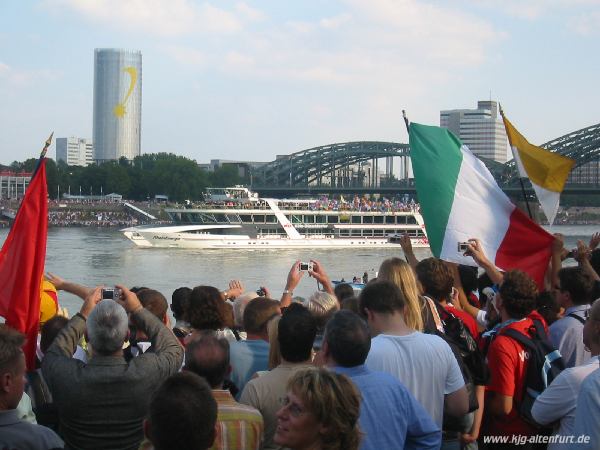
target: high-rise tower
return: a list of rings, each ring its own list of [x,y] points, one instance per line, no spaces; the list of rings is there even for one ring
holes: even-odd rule
[[[141,116],[142,94],[142,56],[140,51],[116,49],[94,49],[94,97],[93,126],[94,160],[98,162],[117,159],[124,157],[130,160],[141,154]]]

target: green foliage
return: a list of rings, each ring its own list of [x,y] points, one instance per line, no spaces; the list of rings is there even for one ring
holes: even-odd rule
[[[102,189],[103,194],[116,193],[121,194],[125,199],[144,200],[158,195],[167,195],[171,201],[197,200],[208,186],[224,187],[243,182],[235,167],[224,167],[210,174],[200,169],[194,160],[168,153],[159,153],[155,154],[145,154],[136,158],[130,162],[123,158],[118,161],[105,162],[99,165],[93,164],[86,167],[68,166],[61,160],[58,164],[48,158],[46,166],[49,196],[56,199],[60,188],[61,195],[70,191],[72,195],[89,194],[99,195]],[[13,170],[32,170],[37,160],[28,160],[22,163],[14,161],[9,167]]]

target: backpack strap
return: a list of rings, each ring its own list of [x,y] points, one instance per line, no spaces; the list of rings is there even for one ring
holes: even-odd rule
[[[575,313],[571,313],[567,315],[567,317],[571,317],[577,320],[582,324],[585,324],[586,322],[586,320],[580,316]]]
[[[501,332],[501,334],[509,337],[515,340],[521,344],[528,349],[535,349],[535,345],[531,338],[516,330],[512,329],[506,329]]]
[[[445,333],[444,327],[441,319],[439,313],[436,303],[430,298],[427,296],[423,296],[426,301],[428,305],[434,320],[437,330],[441,333]]]

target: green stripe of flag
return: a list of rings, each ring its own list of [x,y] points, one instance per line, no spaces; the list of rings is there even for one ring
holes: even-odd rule
[[[429,241],[432,252],[436,257],[440,256],[446,230],[454,199],[456,186],[463,158],[460,140],[448,130],[443,128],[411,123],[409,136],[410,154],[418,198],[425,223]],[[473,219],[465,216],[465,221]]]

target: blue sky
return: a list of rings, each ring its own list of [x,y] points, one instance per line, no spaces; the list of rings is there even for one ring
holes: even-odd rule
[[[214,158],[270,161],[276,156],[320,145],[357,140],[408,142],[400,111],[406,109],[412,121],[439,125],[439,110],[475,107],[478,100],[491,98],[501,102],[508,117],[532,143],[540,144],[569,132],[598,123],[599,88],[600,0],[468,0],[445,1],[387,0],[301,0],[225,1],[163,0],[0,0],[0,164],[37,156],[50,130],[57,136],[92,137],[93,49],[109,47],[139,49],[143,53],[142,152],[168,151],[204,162]]]

